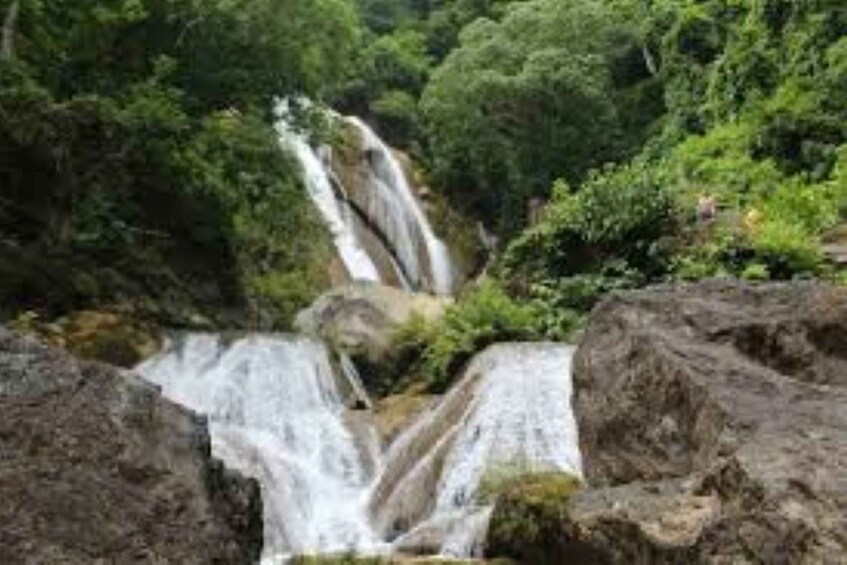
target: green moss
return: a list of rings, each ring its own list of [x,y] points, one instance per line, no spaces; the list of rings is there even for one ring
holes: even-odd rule
[[[563,563],[564,551],[561,540],[561,533],[566,522],[568,501],[581,486],[580,479],[565,473],[541,473],[517,477],[500,487],[489,529],[486,554],[492,556],[513,558],[519,562],[538,565]]]
[[[11,328],[22,333],[30,334],[51,345],[63,348],[80,358],[99,361],[126,368],[130,368],[156,353],[161,345],[161,335],[154,325],[111,312],[99,311],[79,311],[49,323],[40,320],[36,312],[28,311],[22,313],[9,324]]]

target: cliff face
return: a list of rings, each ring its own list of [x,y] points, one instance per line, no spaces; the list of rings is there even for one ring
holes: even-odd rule
[[[589,489],[572,498],[568,519],[561,525],[565,554],[588,555],[596,562],[633,563],[696,562],[700,561],[781,563],[840,562],[847,557],[847,290],[809,283],[751,286],[738,283],[710,282],[694,285],[663,287],[611,296],[597,307],[574,363],[575,408]]]
[[[247,563],[258,561],[262,544],[261,499],[257,483],[225,470],[219,461],[212,458],[205,420],[161,397],[156,389],[130,374],[105,365],[79,361],[58,350],[50,349],[0,328],[0,555],[0,563],[89,563],[99,559],[106,562]]]

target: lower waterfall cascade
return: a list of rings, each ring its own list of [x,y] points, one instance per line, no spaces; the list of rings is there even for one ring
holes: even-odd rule
[[[376,434],[370,428],[358,433],[346,419],[347,413],[339,391],[337,377],[324,344],[297,336],[253,335],[230,342],[217,334],[191,334],[174,337],[161,354],[138,367],[140,374],[161,387],[165,396],[208,417],[214,454],[234,469],[259,480],[263,492],[265,527],[265,553],[268,559],[312,550],[341,551],[350,548],[375,548],[377,540],[368,525],[365,497],[377,462]]]
[[[570,406],[571,385],[569,375],[572,346],[553,344],[504,344],[493,346],[475,358],[464,377],[448,394],[418,417],[386,450],[381,449],[375,428],[366,411],[349,409],[349,398],[363,394],[356,376],[332,362],[328,347],[310,338],[278,334],[253,334],[235,339],[217,334],[175,334],[160,354],[137,367],[140,375],[160,386],[165,396],[208,417],[214,455],[239,472],[258,479],[263,492],[265,527],[264,565],[283,562],[295,554],[353,552],[361,554],[383,554],[399,551],[425,532],[441,532],[440,554],[458,557],[478,556],[492,509],[474,496],[487,470],[515,462],[528,470],[559,470],[580,474],[581,466],[575,425]]]

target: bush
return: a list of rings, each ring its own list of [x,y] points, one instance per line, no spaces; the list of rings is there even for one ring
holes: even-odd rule
[[[770,274],[767,267],[760,263],[753,263],[748,265],[741,274],[741,278],[751,281],[764,281],[770,279]]]
[[[432,392],[442,392],[446,390],[466,362],[477,352],[495,342],[538,339],[540,335],[536,322],[536,311],[531,305],[518,303],[508,296],[501,286],[492,281],[486,281],[463,297],[446,312],[438,328],[434,329],[423,356],[422,372],[427,378]]]
[[[812,275],[821,271],[823,260],[823,256],[818,241],[800,226],[779,220],[772,220],[764,223],[753,237],[753,246],[758,260],[765,266],[774,279],[788,279],[798,275],[807,274]]]
[[[615,277],[615,271],[623,278],[647,281],[661,277],[669,268],[670,252],[666,238],[674,234],[679,224],[677,206],[671,193],[658,184],[645,163],[634,163],[630,165],[605,170],[594,174],[578,191],[572,192],[565,183],[557,183],[552,201],[547,208],[540,223],[515,241],[506,251],[503,264],[506,276],[516,283],[573,276],[589,273]]]
[[[381,397],[403,391],[411,384],[426,380],[422,375],[424,357],[428,347],[435,339],[439,328],[438,324],[429,320],[419,313],[414,313],[407,321],[396,329],[392,336],[392,344],[385,359],[378,363],[373,363],[366,354],[354,354],[354,360],[369,391]]]

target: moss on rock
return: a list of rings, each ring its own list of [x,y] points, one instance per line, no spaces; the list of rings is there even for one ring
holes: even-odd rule
[[[486,552],[489,556],[508,557],[523,563],[537,565],[565,563],[566,551],[561,545],[561,532],[566,521],[568,504],[571,496],[582,487],[579,479],[567,473],[539,473],[515,478],[501,487],[492,516],[488,535]]]
[[[12,325],[13,329],[36,336],[50,345],[62,348],[83,359],[95,360],[130,369],[156,352],[161,344],[161,337],[158,330],[152,325],[117,313],[87,310],[73,313],[63,317],[51,323],[40,322],[34,313],[23,313]]]

